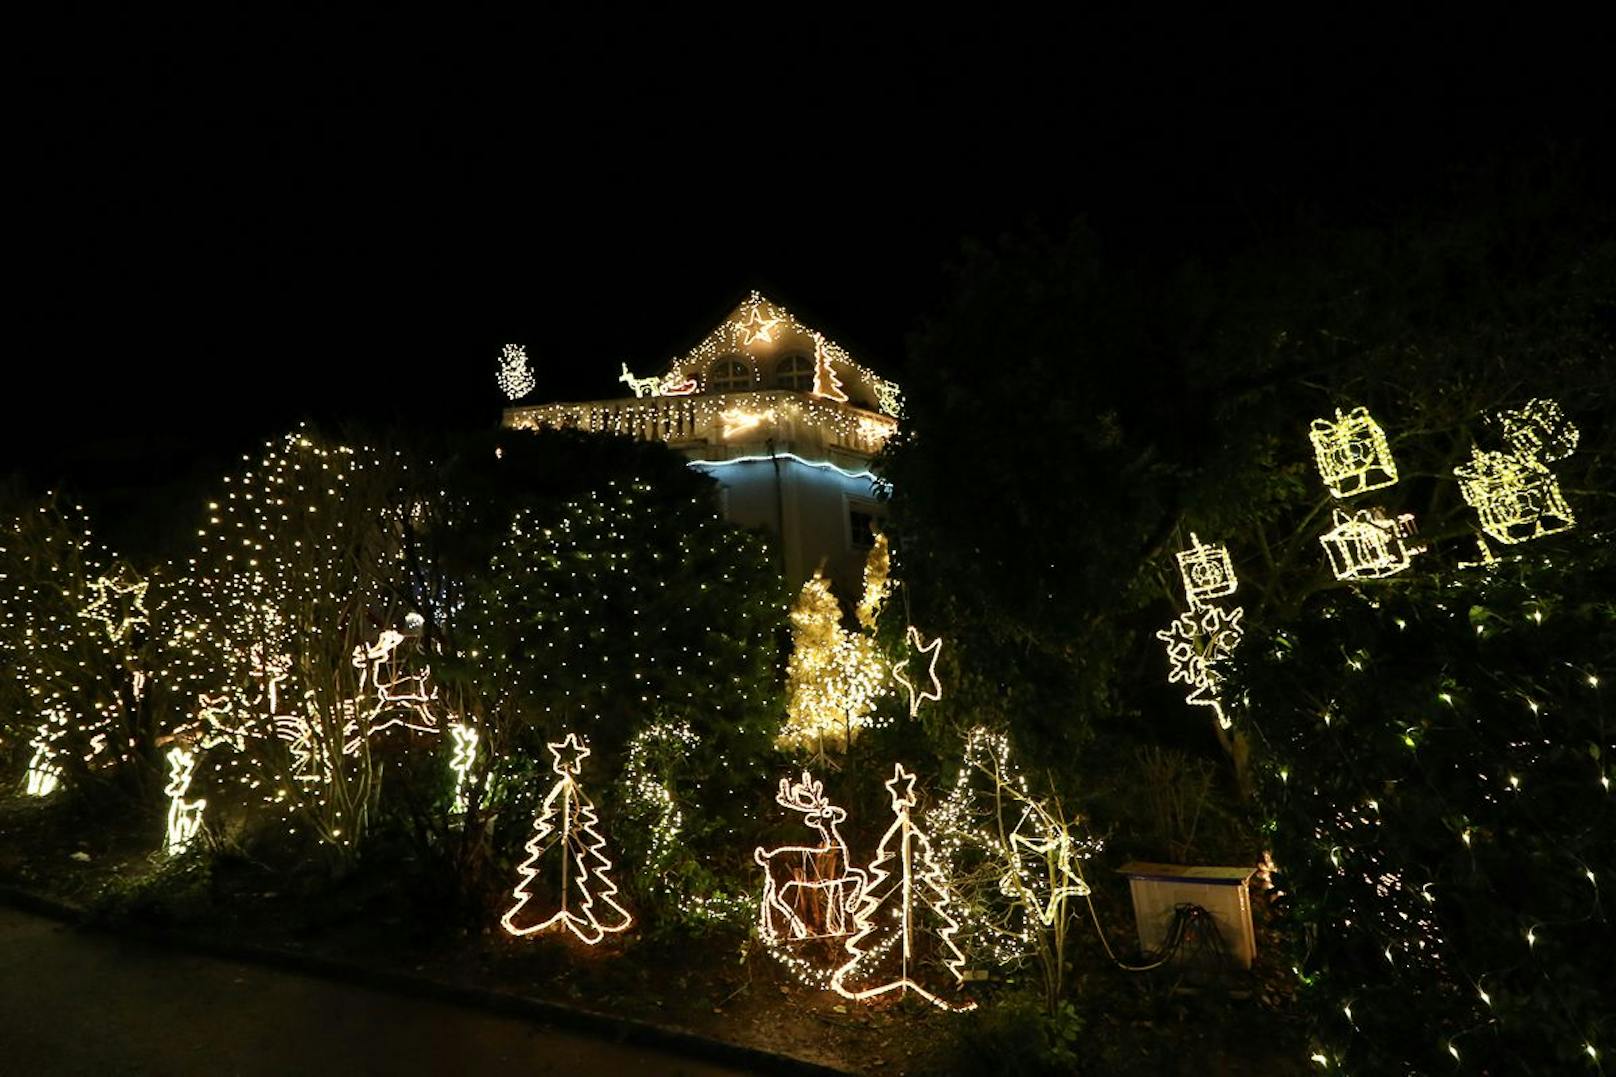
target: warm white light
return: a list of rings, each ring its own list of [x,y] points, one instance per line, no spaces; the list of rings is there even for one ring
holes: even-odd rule
[[[1336,498],[1347,498],[1396,484],[1398,474],[1383,430],[1362,406],[1344,415],[1338,408],[1335,419],[1315,419],[1311,425],[1310,436],[1320,477]]]
[[[529,361],[524,346],[516,344],[506,344],[502,349],[496,379],[499,387],[511,401],[515,401],[531,392],[536,384],[536,380],[529,366]]]
[[[1326,550],[1333,573],[1339,580],[1383,578],[1402,572],[1410,566],[1413,557],[1423,552],[1425,548],[1406,542],[1415,532],[1413,516],[1408,513],[1389,520],[1376,508],[1368,508],[1349,515],[1338,509],[1333,511],[1335,526],[1318,540]]]

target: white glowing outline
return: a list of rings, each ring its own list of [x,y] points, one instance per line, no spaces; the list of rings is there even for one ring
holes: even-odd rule
[[[101,576],[89,584],[95,596],[81,612],[81,616],[102,622],[111,641],[120,642],[136,627],[149,623],[149,615],[144,606],[144,599],[149,585],[147,581],[136,580],[128,584],[108,576]],[[127,596],[133,596],[126,610],[120,601]]]
[[[652,397],[661,395],[662,378],[657,376],[646,378],[639,378],[632,374],[624,361],[621,365],[621,373],[618,380],[627,384],[637,398]]]
[[[1344,414],[1337,408],[1335,419],[1317,418],[1311,423],[1310,434],[1318,470],[1325,485],[1336,498],[1348,498],[1393,485],[1398,481],[1398,474],[1384,431],[1361,405]]]
[[[907,642],[923,655],[930,653],[931,659],[927,669],[927,674],[933,686],[917,694],[916,687],[905,674],[909,659],[908,655],[892,667],[893,676],[905,689],[909,697],[909,710],[911,719],[917,716],[922,702],[927,700],[940,701],[942,697],[942,686],[935,671],[944,637],[938,636],[928,645],[923,645],[923,639],[918,629],[911,625],[906,631]]]
[[[1243,636],[1243,608],[1236,608],[1230,613],[1219,606],[1184,612],[1165,629],[1157,632],[1156,637],[1165,643],[1170,664],[1169,683],[1181,682],[1189,686],[1186,703],[1212,708],[1221,728],[1228,729],[1232,724],[1224,712],[1220,696],[1222,678],[1215,667],[1233,654]]]
[[[1473,446],[1471,460],[1454,468],[1464,500],[1478,512],[1481,530],[1501,543],[1514,544],[1569,530],[1575,525],[1575,517],[1560,490],[1556,477],[1543,463],[1532,457],[1485,451]]]
[[[1425,551],[1425,547],[1406,542],[1415,532],[1414,518],[1410,513],[1389,519],[1377,508],[1372,507],[1349,514],[1333,509],[1334,527],[1318,539],[1326,551],[1333,572],[1337,580],[1386,578],[1406,570],[1411,565],[1413,557]]]
[[[750,346],[760,343],[774,343],[773,330],[782,320],[778,315],[771,317],[764,317],[762,311],[764,304],[755,293],[750,301],[750,309],[746,318],[738,327],[744,346]]]
[[[1546,464],[1567,458],[1575,451],[1580,440],[1580,430],[1567,419],[1557,400],[1535,397],[1518,409],[1499,413],[1497,419],[1506,440],[1518,456],[1534,458]]]
[[[206,798],[187,802],[184,798],[192,781],[196,764],[196,753],[176,745],[167,752],[167,759],[170,770],[170,779],[164,791],[170,799],[167,821],[165,849],[170,856],[182,852],[195,838],[200,831],[203,813],[207,803]]]
[[[1176,554],[1177,561],[1187,600],[1193,610],[1202,608],[1208,599],[1226,596],[1237,592],[1238,582],[1227,546],[1202,544],[1192,530],[1191,535],[1192,547]]]
[[[1057,824],[1040,803],[1029,800],[1010,837],[1008,851],[1012,866],[1000,880],[1000,890],[1011,898],[1020,897],[1026,888],[1018,846],[1036,854],[1048,864],[1048,853],[1054,852],[1054,878],[1048,895],[1038,913],[1038,919],[1044,926],[1051,926],[1066,900],[1072,897],[1086,897],[1091,891],[1074,863],[1075,848],[1069,834]],[[1029,838],[1020,832],[1029,819],[1035,820],[1042,838]]]
[[[906,772],[900,762],[886,784],[896,818],[881,839],[854,920],[858,931],[845,943],[850,959],[833,973],[830,987],[843,997],[860,1002],[895,991],[905,995],[911,990],[941,1009],[959,1012],[975,1009],[975,1002],[954,1003],[937,996],[910,977],[912,963],[915,959],[913,910],[917,902],[931,907],[945,924],[936,934],[952,957],[941,962],[960,984],[965,980],[961,971],[966,959],[951,939],[959,925],[948,911],[949,885],[932,853],[929,838],[912,823],[910,811],[915,804],[914,775]],[[863,990],[850,990],[846,984],[848,976],[857,972],[862,961],[880,952],[861,949],[878,929],[872,918],[895,893],[899,901],[893,917],[898,923],[897,936],[901,941],[901,963],[898,978]],[[879,895],[879,887],[894,874],[882,864],[897,858],[902,873],[893,892]],[[898,850],[891,849],[896,837]],[[918,859],[920,872],[914,871]]]
[[[531,392],[536,387],[536,380],[530,368],[525,346],[517,344],[507,344],[503,346],[496,378],[498,386],[513,402]]]
[[[34,742],[36,750],[28,765],[25,782],[25,795],[33,797],[44,797],[50,795],[59,786],[62,773],[61,767],[54,762],[55,754],[44,741],[37,738]]]
[[[826,741],[841,743],[872,723],[872,706],[885,687],[890,667],[871,633],[843,628],[840,607],[821,571],[817,571],[803,585],[789,613],[793,647],[788,659],[786,684],[787,706],[786,720],[775,742],[782,747],[813,746],[822,751]]]
[[[804,813],[804,824],[818,831],[821,841],[818,846],[785,846],[768,849],[761,846],[754,850],[754,860],[764,871],[764,887],[759,906],[759,932],[768,940],[842,937],[852,932],[846,917],[854,908],[864,889],[866,874],[852,865],[845,840],[839,833],[838,824],[847,818],[846,810],[829,802],[821,785],[806,769],[797,783],[782,778],[775,801],[787,809]],[[822,901],[825,912],[825,929],[819,932],[792,905],[805,899]],[[823,859],[828,857],[843,874],[822,878]]]
[[[831,364],[830,349],[822,336],[815,334],[815,365],[813,395],[845,403],[849,399]]]
[[[475,763],[477,755],[478,734],[476,728],[455,722],[447,726],[453,743],[449,767],[455,776],[454,798],[451,811],[455,814],[464,814],[469,807],[468,789],[471,771]]]
[[[501,919],[502,926],[512,936],[525,937],[562,925],[588,946],[598,944],[606,934],[624,930],[633,924],[632,916],[614,900],[618,888],[609,875],[613,865],[604,855],[605,839],[596,829],[597,810],[574,780],[591,749],[571,731],[563,741],[547,744],[554,758],[553,769],[559,780],[554,784],[534,821],[535,833],[524,846],[530,856],[518,869],[523,877],[512,893],[517,900]],[[533,897],[526,889],[539,872],[538,860],[557,843],[563,848],[559,910],[543,922],[521,929],[514,924],[515,918]],[[579,881],[594,877],[600,885],[599,893],[592,893],[586,883],[574,883],[568,876],[568,864],[575,864]],[[584,894],[577,913],[567,907],[571,886],[578,885]],[[597,901],[615,911],[603,923]],[[559,810],[562,825],[558,832],[552,820]],[[585,858],[591,856],[598,862],[591,868]],[[556,833],[557,841],[544,840]]]
[[[720,412],[721,436],[726,440],[751,431],[759,427],[766,417],[761,413],[737,408]]]
[[[870,470],[851,471],[828,461],[813,461],[789,452],[783,452],[772,455],[749,455],[717,461],[693,460],[686,465],[699,470],[710,468],[714,469],[739,464],[763,462],[773,462],[784,459],[793,461],[813,468],[833,471],[845,477],[855,479],[865,479],[879,483],[884,481]]]

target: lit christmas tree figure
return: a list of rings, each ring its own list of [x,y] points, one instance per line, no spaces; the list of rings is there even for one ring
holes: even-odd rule
[[[928,839],[912,822],[911,811],[915,804],[914,778],[899,763],[887,784],[896,818],[880,841],[868,884],[854,916],[857,932],[846,944],[850,959],[832,976],[832,988],[849,999],[864,1000],[892,992],[914,992],[942,1009],[973,1010],[974,1001],[948,1001],[940,993],[962,983],[965,958],[952,939],[960,926],[949,910],[950,898],[947,880]],[[940,986],[924,986],[916,977],[949,981]]]
[[[523,878],[513,892],[517,901],[502,919],[502,925],[513,935],[524,936],[563,926],[588,945],[597,944],[606,933],[622,931],[633,923],[630,914],[614,901],[617,889],[609,874],[613,866],[604,854],[605,838],[597,831],[598,817],[595,807],[574,780],[590,750],[575,734],[570,732],[562,742],[549,744],[558,778],[545,800],[535,822],[535,832],[525,846],[529,856],[519,868]],[[543,871],[559,879],[557,907],[541,919],[545,907],[530,908],[536,897],[528,888]]]

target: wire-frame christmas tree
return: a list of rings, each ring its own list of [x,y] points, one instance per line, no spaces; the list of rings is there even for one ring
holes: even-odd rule
[[[895,820],[881,839],[864,894],[854,915],[857,933],[845,943],[850,959],[832,976],[832,988],[845,997],[861,1001],[893,992],[914,992],[940,1008],[961,1011],[975,1008],[974,1001],[945,999],[940,992],[961,985],[965,958],[952,939],[960,925],[948,908],[951,898],[947,879],[926,835],[914,825],[910,813],[916,802],[915,777],[897,763],[893,778],[885,784],[891,795]],[[924,985],[917,977],[940,980],[935,967],[940,964],[953,983],[941,987]]]
[[[613,866],[604,854],[606,840],[599,832],[596,808],[575,781],[583,760],[591,752],[574,732],[561,742],[548,744],[557,778],[535,820],[535,832],[525,846],[529,856],[519,868],[522,879],[513,892],[516,902],[500,921],[509,934],[523,937],[563,926],[586,944],[595,945],[608,933],[623,931],[632,924],[632,916],[615,901],[617,888],[610,875]],[[536,897],[529,887],[547,866],[559,876],[556,907],[548,916],[542,916],[543,908],[531,909]],[[554,866],[543,862],[557,853]]]

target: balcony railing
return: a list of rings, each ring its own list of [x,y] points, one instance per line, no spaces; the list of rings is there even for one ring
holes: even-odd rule
[[[629,398],[513,407],[505,410],[506,427],[572,429],[664,442],[698,459],[725,459],[759,450],[772,441],[775,449],[807,456],[849,455],[865,460],[879,452],[886,440],[898,429],[896,419],[842,402],[784,389],[715,394]]]

